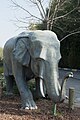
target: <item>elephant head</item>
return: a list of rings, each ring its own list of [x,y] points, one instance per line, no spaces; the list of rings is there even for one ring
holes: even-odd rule
[[[47,30],[43,31],[39,31],[41,30],[37,31],[33,31],[20,34],[17,38],[16,45],[15,43],[15,48],[13,52],[15,59],[17,59],[21,64],[27,66],[28,68],[30,61],[31,63],[31,69],[35,76],[35,77],[39,77],[40,79],[44,81],[47,91],[48,94],[51,99],[55,102],[60,102],[63,98],[64,100],[65,94],[64,85],[63,83],[61,88],[61,86],[58,79],[59,78],[58,73],[58,63],[61,57],[60,50],[60,43],[55,33]]]

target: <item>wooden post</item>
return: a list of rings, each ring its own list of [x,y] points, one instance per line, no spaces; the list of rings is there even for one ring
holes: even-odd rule
[[[71,87],[69,89],[69,107],[70,111],[72,109],[74,109],[74,99],[75,89]]]
[[[56,110],[56,103],[54,103],[53,105],[53,109],[52,112],[53,110],[53,115],[56,116],[57,115]]]
[[[1,99],[3,92],[3,83],[4,82],[0,81],[0,99]]]

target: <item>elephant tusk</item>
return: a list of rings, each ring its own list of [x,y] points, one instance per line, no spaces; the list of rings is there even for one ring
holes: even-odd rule
[[[44,80],[40,79],[40,90],[43,97],[45,97],[44,91],[43,88],[43,81]]]

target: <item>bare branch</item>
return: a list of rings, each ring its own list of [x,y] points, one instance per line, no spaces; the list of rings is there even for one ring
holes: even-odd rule
[[[54,22],[54,27],[58,29],[64,33],[64,30],[59,26],[55,23]]]
[[[50,13],[51,9],[51,2],[50,0],[49,7],[48,13],[47,17],[49,18]]]
[[[36,5],[41,15],[42,19],[46,18],[45,17],[45,11],[43,6],[41,0],[29,0],[30,2]],[[40,3],[40,7],[39,5]],[[39,2],[39,3],[38,4],[38,2]]]
[[[60,41],[61,42],[67,38],[68,37],[75,34],[79,34],[80,32],[80,31],[76,31],[76,32],[71,33],[62,38]]]
[[[60,7],[62,7],[67,1],[64,0]]]
[[[58,0],[56,6],[55,4],[55,8],[51,22],[50,31],[52,28],[54,20],[56,17],[56,16],[58,9],[59,6],[61,1],[59,0]]]
[[[22,26],[20,26],[15,23],[13,24],[17,27],[16,31],[18,31],[20,29],[28,29],[28,27]]]
[[[55,20],[63,18],[67,16],[77,9],[79,8],[77,7],[75,8],[69,12],[61,16],[55,18],[52,20]]]
[[[77,5],[77,6],[67,13],[63,15],[57,17],[56,15],[58,15],[56,13],[58,12],[61,5],[63,5],[66,1],[57,0],[57,4],[55,5],[55,9],[53,15],[52,13],[50,17],[49,15],[48,22],[49,25],[50,23],[50,30],[51,30],[54,22],[59,19],[63,18],[67,16],[79,8],[79,0],[78,0]],[[54,0],[52,0],[52,1],[53,1]],[[61,4],[61,2],[62,2],[62,3]]]
[[[40,9],[40,8],[37,2],[36,1],[36,5],[40,13],[42,18],[44,19],[44,16]]]
[[[23,20],[21,20],[17,18],[16,18],[15,22],[18,22],[26,24],[27,22]]]
[[[43,6],[41,0],[37,0],[39,3],[43,11],[44,15],[44,18],[46,14]]]
[[[50,0],[49,4],[49,8],[47,18],[47,28],[49,31],[49,23],[50,25],[49,19],[51,8],[52,1]]]
[[[57,17],[54,16],[54,14],[52,19],[50,18],[49,22],[51,23],[50,30],[51,30],[53,25],[53,21],[63,18],[67,16],[73,12],[77,9],[79,8],[77,7],[73,9],[67,13],[61,16]],[[56,10],[57,10],[57,9],[56,8]]]
[[[26,9],[12,0],[11,0],[12,2],[15,6],[16,7],[17,7],[23,10],[29,14],[30,16],[40,20],[42,21],[44,20],[32,14]]]
[[[63,18],[67,16],[73,12],[78,9],[79,3],[80,3],[79,0],[78,1],[77,6],[73,9],[67,13],[61,16],[54,18],[53,21],[58,19]]]

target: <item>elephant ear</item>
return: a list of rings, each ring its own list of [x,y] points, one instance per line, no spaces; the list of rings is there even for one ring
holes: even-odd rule
[[[16,39],[18,40],[17,41],[14,48],[13,53],[14,58],[23,65],[28,66],[30,61],[30,55],[28,49],[27,50],[29,38],[28,37],[24,38],[26,37],[20,37]]]
[[[61,59],[60,46],[60,42],[59,40],[56,44],[55,42],[55,46],[54,46],[56,54],[56,60],[60,61],[59,60]]]

